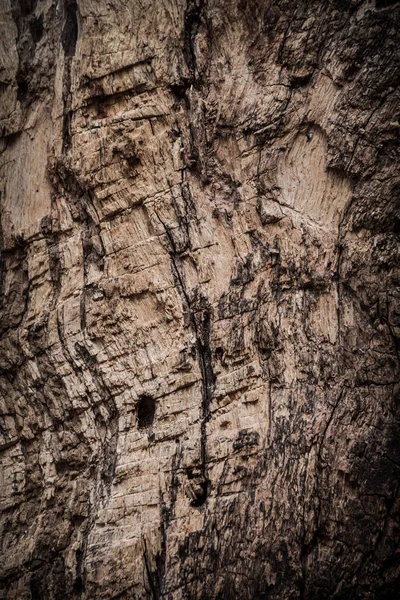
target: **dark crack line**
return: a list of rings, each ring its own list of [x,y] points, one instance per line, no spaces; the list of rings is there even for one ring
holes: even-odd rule
[[[214,383],[214,377],[211,362],[211,354],[207,343],[202,342],[198,326],[190,298],[177,262],[177,253],[175,243],[168,227],[164,222],[156,210],[154,212],[165,230],[171,249],[170,256],[173,270],[187,306],[190,322],[195,334],[198,359],[201,374],[202,384],[202,407],[201,430],[201,454],[200,458],[202,474],[206,481],[208,481],[207,450],[207,423],[210,417],[210,412],[209,408],[212,399]],[[206,321],[206,329],[209,330],[209,313],[207,313]]]
[[[149,565],[147,544],[145,539],[143,536],[143,540],[144,550],[143,555],[144,559],[145,567],[147,578],[150,588],[151,593],[153,600],[159,600],[159,596],[157,592],[157,589],[154,582],[152,573]]]

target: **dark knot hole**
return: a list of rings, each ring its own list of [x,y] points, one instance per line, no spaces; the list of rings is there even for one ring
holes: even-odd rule
[[[149,427],[153,424],[155,415],[156,403],[152,397],[148,396],[143,396],[139,398],[138,405],[138,425],[139,429],[141,429]]]

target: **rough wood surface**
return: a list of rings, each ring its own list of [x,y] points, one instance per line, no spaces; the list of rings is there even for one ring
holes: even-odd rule
[[[1,250],[0,403],[1,598],[16,600],[98,599],[181,600],[391,599],[400,593],[400,400],[399,141],[400,5],[392,0],[280,0],[0,0],[0,150]]]

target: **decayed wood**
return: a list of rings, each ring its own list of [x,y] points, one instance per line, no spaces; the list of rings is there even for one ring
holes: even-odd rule
[[[9,599],[255,599],[394,598],[399,591],[399,473],[400,467],[399,314],[399,4],[389,0],[315,1],[185,0],[0,0],[0,75],[1,325],[0,329],[1,597]]]

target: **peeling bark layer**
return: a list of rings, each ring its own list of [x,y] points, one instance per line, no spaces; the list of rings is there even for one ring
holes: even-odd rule
[[[255,599],[392,598],[400,593],[400,432],[399,189],[399,82],[400,6],[394,1],[182,0],[59,0],[0,0],[0,83],[1,321],[0,325],[1,597],[9,599]]]

